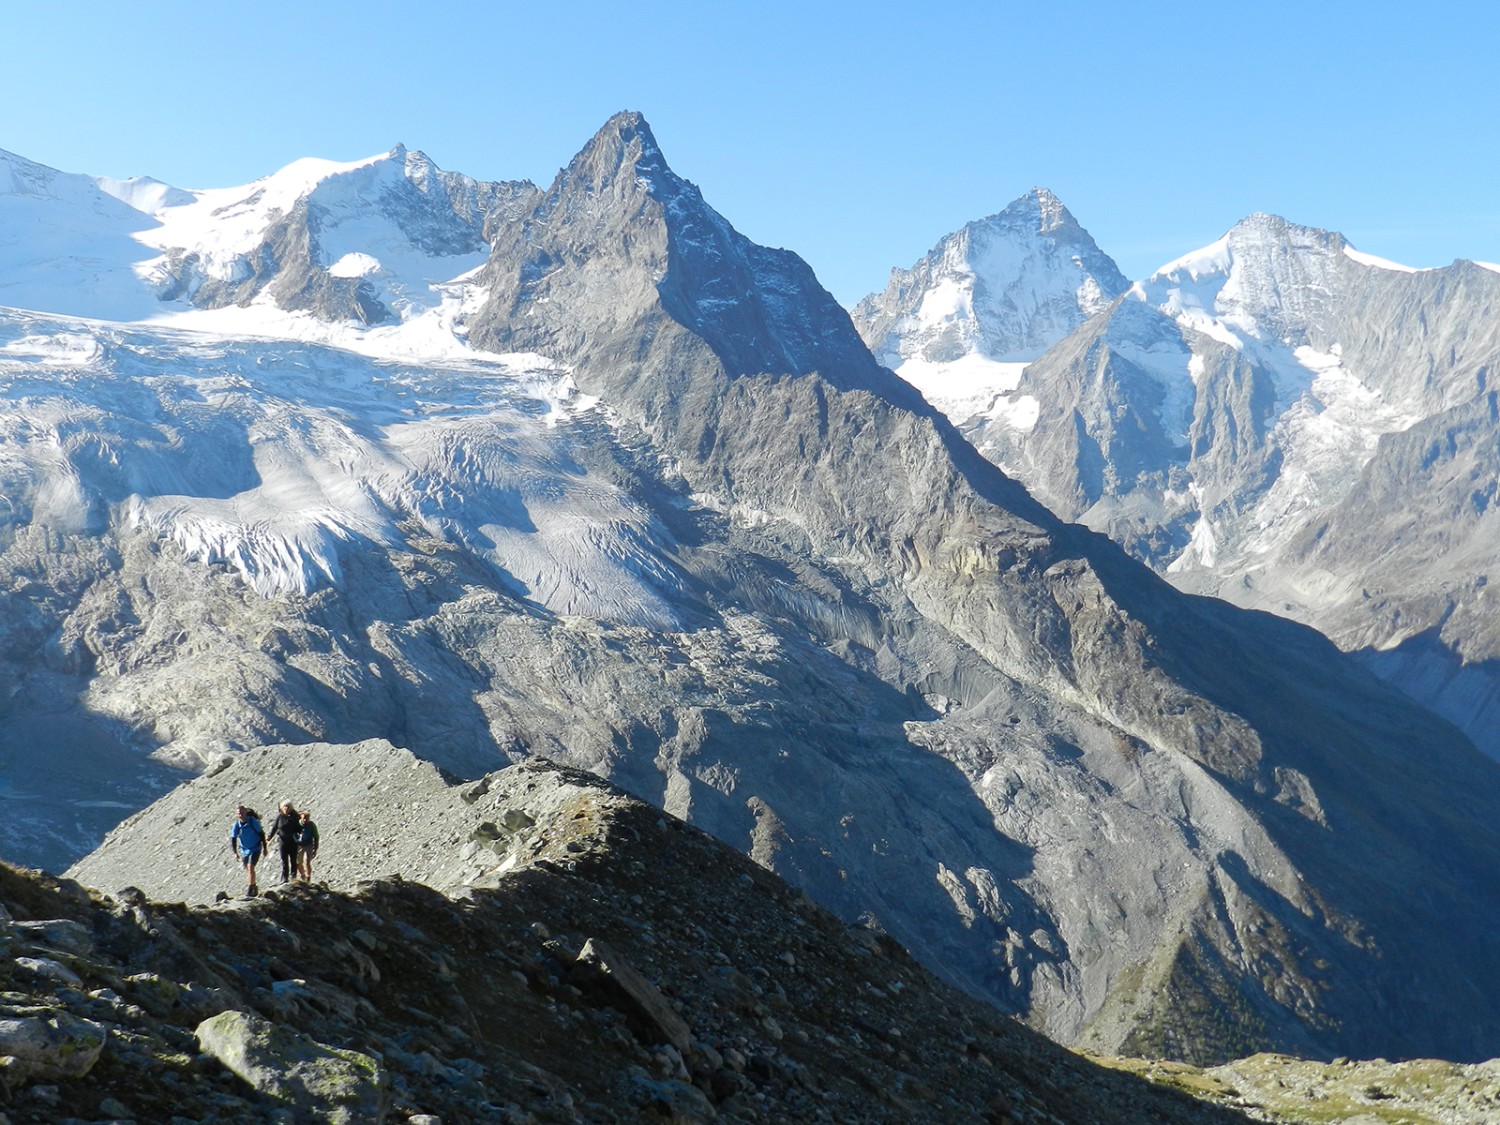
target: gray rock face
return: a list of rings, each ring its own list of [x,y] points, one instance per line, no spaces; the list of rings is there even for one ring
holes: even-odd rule
[[[1500,1036],[1493,951],[1500,922],[1485,880],[1500,852],[1500,794],[1494,765],[1299,626],[1179,594],[1098,535],[1063,523],[977,454],[946,419],[876,363],[836,304],[796,256],[751,245],[669,169],[643,120],[613,119],[529,209],[492,222],[484,292],[462,327],[477,347],[514,356],[393,367],[332,349],[85,328],[22,315],[0,323],[18,459],[8,464],[0,595],[8,701],[109,725],[108,780],[131,776],[145,750],[215,773],[223,812],[204,825],[210,850],[160,859],[188,879],[203,858],[222,885],[228,811],[246,790],[234,754],[264,744],[387,740],[464,777],[534,754],[596,772],[714,833],[848,918],[871,915],[929,966],[1064,1041],[1219,1061],[1268,1045],[1307,1053],[1489,1055]],[[496,810],[462,864],[500,866],[525,831]],[[339,787],[289,772],[267,783],[259,807]],[[379,847],[373,839],[329,852],[329,862]]]

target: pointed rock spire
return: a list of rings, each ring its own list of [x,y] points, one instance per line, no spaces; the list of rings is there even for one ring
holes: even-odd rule
[[[536,351],[577,366],[586,383],[593,368],[617,382],[651,370],[682,370],[684,350],[713,356],[726,374],[804,374],[815,370],[837,383],[882,387],[882,393],[904,394],[880,372],[852,329],[847,316],[797,255],[754,245],[708,205],[697,188],[671,171],[643,115],[628,111],[612,117],[560,173],[535,209],[496,231],[486,276],[491,298],[471,326],[471,339],[483,348]]]

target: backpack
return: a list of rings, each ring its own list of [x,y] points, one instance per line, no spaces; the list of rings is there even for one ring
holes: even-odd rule
[[[236,821],[236,839],[239,847],[246,853],[255,852],[263,847],[266,839],[264,829],[254,809],[246,808],[246,820],[242,823]]]

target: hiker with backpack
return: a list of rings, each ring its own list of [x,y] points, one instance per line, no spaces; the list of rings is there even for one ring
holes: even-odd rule
[[[313,859],[318,851],[319,835],[317,827],[311,818],[309,810],[304,809],[300,814],[300,819],[296,837],[298,846],[297,873],[303,882],[310,882]]]
[[[237,807],[236,818],[231,827],[230,840],[232,854],[236,855],[245,870],[247,883],[246,897],[254,898],[258,893],[256,882],[256,866],[264,849],[266,838],[264,830],[255,811],[241,804]]]
[[[281,863],[281,882],[285,883],[296,876],[299,868],[298,859],[298,844],[299,816],[289,800],[282,800],[268,835],[268,840],[278,841]]]

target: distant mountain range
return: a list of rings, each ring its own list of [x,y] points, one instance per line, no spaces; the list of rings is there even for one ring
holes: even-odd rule
[[[353,165],[305,161],[248,187],[206,193],[64,175],[9,156],[0,168],[0,573],[0,854],[60,866],[183,770],[218,770],[232,754],[258,745],[386,739],[470,778],[533,754],[592,771],[709,830],[843,914],[882,926],[937,972],[1065,1042],[1130,1053],[1217,1061],[1269,1047],[1310,1055],[1489,1057],[1500,1053],[1500,910],[1489,884],[1500,857],[1500,767],[1307,627],[1179,592],[1103,536],[1064,521],[979,454],[948,419],[879,362],[801,258],[750,243],[671,170],[644,119],[613,117],[547,188],[468,181],[402,149]],[[1046,370],[1113,370],[1061,362],[1084,333],[1121,334],[1120,361],[1143,371],[1190,331],[1128,287],[1055,200],[1038,192],[1002,221],[979,224],[886,295],[877,350],[900,359],[906,322],[922,325],[921,363],[1019,363],[1060,333],[1064,337],[995,398],[1012,425],[970,428],[980,446],[1020,473],[1055,441]],[[1270,421],[1286,368],[1242,363],[1223,341],[1202,359],[1240,373],[1193,431],[1174,404],[1192,397],[1155,375],[1097,381],[1141,453],[1200,444],[1246,419]],[[1136,495],[1094,454],[1058,462],[1058,494],[1085,499],[1093,464],[1123,506]],[[1159,520],[1160,562],[1185,557],[1202,514]],[[1022,280],[979,282],[976,264],[1013,260]],[[1013,337],[992,354],[983,340],[1014,311]],[[914,293],[941,275],[949,292],[929,309]],[[1373,268],[1335,254],[1329,270]]]
[[[886,292],[859,303],[853,314],[865,340],[957,423],[977,447],[1061,515],[1102,531],[1178,585],[1312,624],[1393,684],[1454,722],[1492,756],[1500,756],[1500,618],[1486,599],[1488,574],[1500,546],[1500,518],[1490,511],[1500,476],[1500,426],[1492,380],[1500,358],[1500,268],[1469,262],[1417,271],[1357,251],[1340,235],[1254,214],[1217,240],[1130,287],[1056,199],[1040,191],[946,239],[911,271],[896,271]],[[1032,309],[1067,310],[1045,320],[1040,333]],[[1021,292],[1025,301],[987,296]]]

